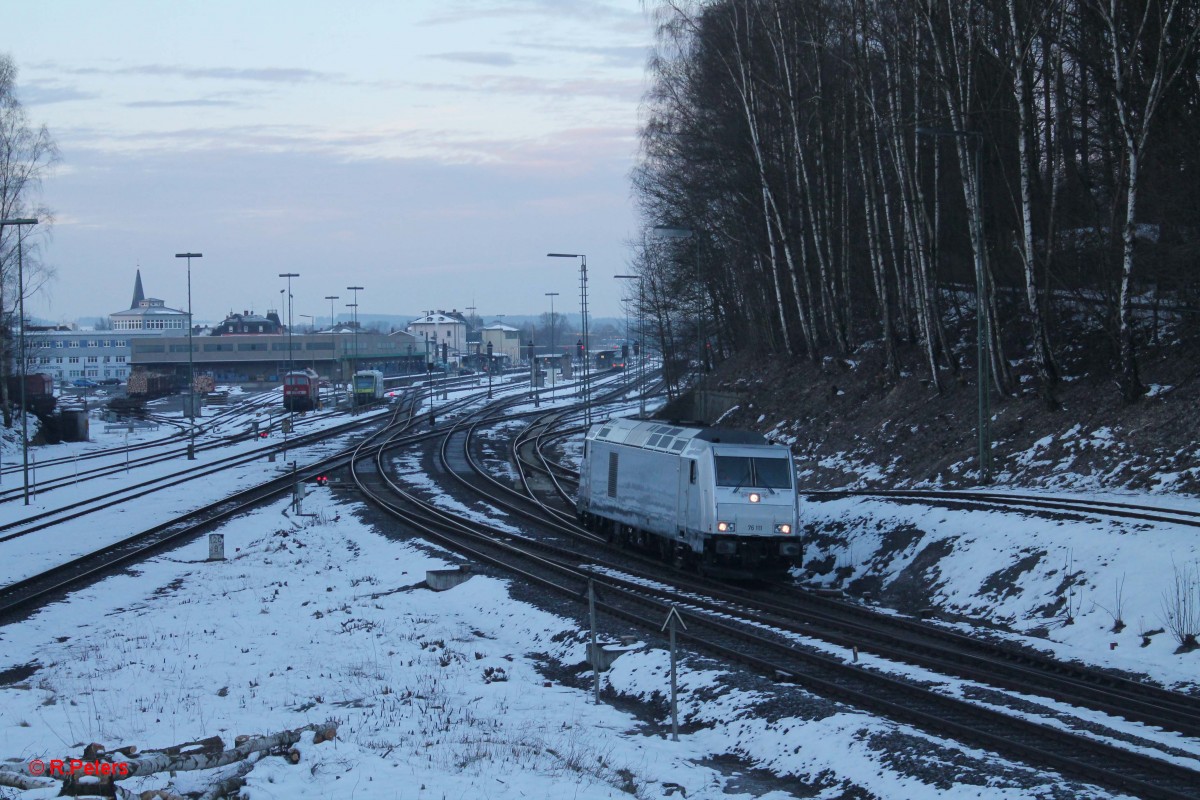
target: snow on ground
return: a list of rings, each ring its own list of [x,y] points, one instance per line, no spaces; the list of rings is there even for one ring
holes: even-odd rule
[[[34,515],[152,479],[202,467],[233,455],[263,454],[245,464],[55,525],[51,528],[0,543],[0,580],[6,583],[26,577],[83,554],[264,481],[287,468],[285,462],[296,461],[300,467],[347,447],[353,434],[345,434],[308,447],[288,449],[286,458],[280,456],[271,464],[265,452],[281,443],[279,432],[266,439],[251,439],[211,450],[197,450],[195,462],[179,457],[48,491],[35,491],[29,507],[15,501],[0,505],[0,523],[14,523]],[[93,433],[95,441],[53,447],[54,454],[64,456],[124,444],[123,434]],[[56,467],[44,465],[38,468],[35,481],[61,476],[69,477],[77,466],[67,462]],[[344,414],[311,421],[310,430],[334,426],[349,420]],[[114,455],[107,463],[122,464],[126,456]],[[84,462],[88,467],[106,463],[105,458]],[[381,417],[390,411],[382,407],[369,413]],[[180,449],[179,440],[163,446]]]
[[[341,724],[336,743],[301,745],[303,761],[298,768],[265,758],[250,775],[250,797],[442,798],[447,797],[662,797],[682,788],[688,798],[796,796],[754,772],[761,768],[796,779],[789,787],[802,795],[841,798],[847,788],[893,798],[957,797],[1022,798],[1072,790],[1085,797],[1111,796],[1041,776],[1036,772],[789,689],[807,702],[796,709],[779,705],[770,681],[757,682],[697,656],[685,657],[680,669],[682,741],[670,742],[667,709],[669,658],[657,641],[635,645],[604,677],[607,697],[641,701],[631,712],[591,703],[581,626],[512,598],[508,581],[479,575],[449,592],[433,593],[422,587],[425,570],[450,565],[427,547],[390,541],[354,518],[358,506],[338,504],[328,490],[315,490],[304,501],[310,517],[287,517],[283,501],[224,525],[228,561],[206,563],[207,542],[199,541],[78,592],[24,622],[0,628],[0,672],[31,663],[36,672],[0,690],[0,757],[74,756],[89,741],[155,747],[219,734],[228,744],[239,733],[266,733],[336,718]],[[894,589],[906,575],[932,579],[946,608],[1011,616],[1016,625],[1062,573],[1054,566],[1065,554],[1075,566],[1077,587],[1101,586],[1117,566],[1104,553],[1125,544],[1126,603],[1130,610],[1150,600],[1132,584],[1147,578],[1157,557],[1197,558],[1181,535],[1147,550],[1116,527],[1014,521],[1015,515],[984,512],[994,538],[973,533],[981,514],[851,500],[807,505],[805,519],[820,531],[810,561],[825,556],[847,581],[874,574]],[[1081,652],[1139,670],[1152,655],[1164,680],[1185,681],[1188,656],[1172,656],[1161,634],[1144,650],[1122,638],[1117,651],[1106,651],[1107,634],[1093,630],[1107,618],[1084,598],[1071,628],[1051,631],[1066,655]],[[987,568],[1022,555],[1022,545],[1048,550],[1028,569],[1013,576],[1019,590],[972,597],[971,586],[987,585]],[[929,575],[919,554],[924,545],[953,540],[955,548]],[[415,460],[397,464],[408,483],[429,490]],[[166,512],[179,498],[162,498],[137,509],[139,527],[154,508]],[[199,788],[206,776],[183,773],[172,784],[181,790]],[[93,546],[98,525],[71,534]],[[888,533],[919,528],[929,532],[892,541]],[[138,790],[164,785],[165,777],[131,783]],[[563,447],[569,458],[578,459],[578,438]]]
[[[286,516],[282,501],[223,526],[227,561],[206,563],[207,543],[201,540],[75,593],[23,622],[0,628],[0,670],[31,662],[37,670],[17,684],[0,687],[0,755],[21,758],[76,756],[87,741],[152,748],[219,734],[228,745],[238,733],[263,734],[335,718],[340,723],[338,740],[316,746],[303,741],[299,767],[265,758],[248,777],[251,798],[606,798],[675,796],[783,799],[792,793],[744,783],[755,766],[815,784],[810,796],[835,798],[851,784],[882,798],[1019,798],[1048,795],[1065,785],[971,750],[941,750],[938,742],[900,726],[833,705],[822,715],[788,713],[755,687],[737,686],[726,669],[691,656],[680,665],[682,741],[672,742],[665,731],[669,657],[660,647],[641,644],[619,658],[605,679],[610,692],[652,702],[653,720],[591,701],[584,655],[585,633],[578,624],[511,598],[507,581],[479,574],[451,591],[436,594],[422,587],[425,571],[450,565],[427,547],[388,540],[354,518],[355,505],[340,505],[326,489],[305,498],[306,517]],[[126,781],[129,788],[199,789],[206,774],[183,773]],[[929,748],[925,781],[913,776],[913,766]],[[984,763],[1005,777],[974,771]],[[1079,796],[1109,796],[1085,789]]]
[[[1200,651],[1179,653],[1168,616],[1175,587],[1174,576],[1193,575],[1192,592],[1200,593],[1195,571],[1200,559],[1200,542],[1194,528],[1166,523],[1139,523],[1131,520],[1055,519],[1008,511],[952,509],[853,497],[802,504],[802,517],[810,536],[805,565],[818,583],[869,592],[884,605],[912,612],[926,606],[1021,633],[1025,642],[1064,658],[1146,674],[1168,685],[1195,687]],[[1130,500],[1129,495],[1088,496],[1093,499]],[[1114,632],[1117,615],[1127,626]],[[1188,507],[1180,498],[1174,507]]]

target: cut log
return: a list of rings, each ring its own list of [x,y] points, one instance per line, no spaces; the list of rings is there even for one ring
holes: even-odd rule
[[[304,732],[330,728],[330,723],[315,723],[301,728],[249,739],[231,750],[202,752],[172,753],[168,751],[146,753],[127,760],[128,772],[124,777],[170,771],[189,771],[215,768],[243,760],[253,753],[271,750],[287,750],[297,743]]]
[[[201,740],[174,745],[164,748],[144,751],[148,754],[152,753],[179,756],[190,756],[205,753],[218,753],[224,749],[224,742],[219,736],[213,736]]]
[[[52,787],[58,784],[50,778],[35,777],[25,773],[12,771],[6,768],[0,768],[0,787],[9,787],[24,790],[29,790]]]
[[[244,786],[246,782],[245,778],[254,768],[255,762],[251,760],[245,760],[239,764],[233,772],[220,778],[202,794],[197,800],[215,800],[232,795]]]

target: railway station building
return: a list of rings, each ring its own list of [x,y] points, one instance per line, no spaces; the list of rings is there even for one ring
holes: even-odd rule
[[[192,337],[192,359],[197,375],[211,375],[218,383],[278,383],[289,369],[311,369],[332,382],[345,384],[358,369],[380,369],[386,376],[423,373],[426,369],[425,346],[411,335],[343,332],[319,332],[311,334],[256,334],[202,335]],[[141,337],[133,341],[131,366],[186,377],[189,369],[188,336]]]
[[[411,321],[403,332],[397,332],[394,336],[407,334],[419,341],[422,348],[429,347],[431,360],[436,363],[444,362],[461,364],[463,358],[468,352],[468,327],[466,319],[457,310],[447,311],[437,310]]]

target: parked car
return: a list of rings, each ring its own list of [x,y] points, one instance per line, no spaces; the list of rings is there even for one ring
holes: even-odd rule
[[[73,386],[81,388],[93,388],[98,386],[97,382],[84,378],[77,378],[72,383]]]
[[[105,386],[119,386],[121,382],[120,378],[110,377],[109,378],[105,378],[99,381],[99,384]]]

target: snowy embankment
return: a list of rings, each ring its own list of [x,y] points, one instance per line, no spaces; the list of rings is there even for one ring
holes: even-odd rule
[[[1064,658],[1140,673],[1171,686],[1195,689],[1200,651],[1181,650],[1176,628],[1200,628],[1200,539],[1195,528],[1178,525],[1060,515],[1057,519],[1008,511],[964,510],[852,497],[804,504],[802,517],[809,533],[805,568],[813,582],[868,594],[885,606],[912,613],[929,610],[1017,633],[1024,642]],[[1199,510],[1200,503],[1176,497],[1169,506]],[[1128,494],[1089,497],[1130,502]]]
[[[790,706],[772,701],[773,685],[691,656],[680,667],[682,737],[673,743],[666,732],[669,656],[656,643],[633,647],[606,676],[606,696],[640,700],[643,716],[590,702],[590,675],[584,663],[586,632],[578,623],[513,598],[507,581],[479,574],[448,592],[434,593],[422,586],[426,569],[446,567],[450,559],[418,544],[391,541],[352,516],[361,506],[337,503],[328,489],[305,498],[306,517],[287,516],[280,502],[223,526],[228,561],[207,563],[204,540],[75,593],[25,621],[0,628],[0,672],[28,664],[20,681],[0,688],[0,756],[18,758],[77,756],[86,742],[156,747],[218,734],[229,746],[236,734],[268,733],[334,718],[340,722],[337,742],[302,746],[298,767],[267,757],[249,774],[248,797],[505,798],[737,797],[843,796],[847,789],[883,797],[1019,798],[1067,789],[1059,781],[790,689]],[[182,773],[125,781],[134,790],[170,785],[180,791],[201,787],[209,773]],[[753,766],[793,778],[780,785]],[[1110,796],[1075,786],[1081,797]],[[24,793],[25,798],[54,796],[50,791]]]

